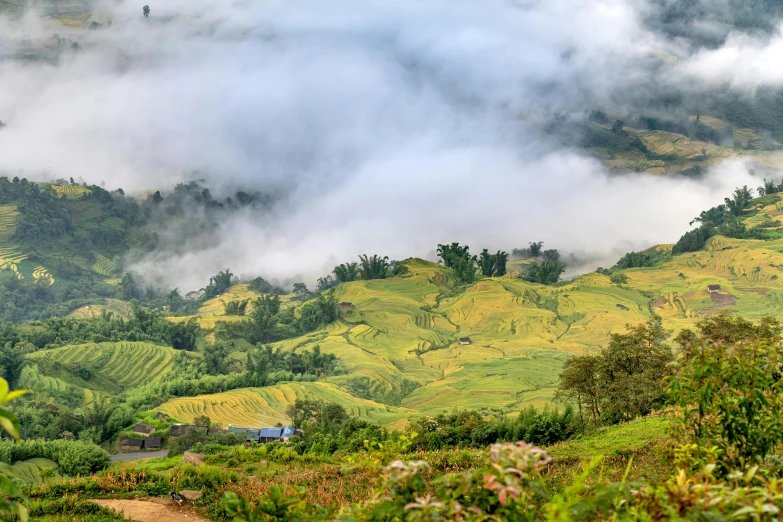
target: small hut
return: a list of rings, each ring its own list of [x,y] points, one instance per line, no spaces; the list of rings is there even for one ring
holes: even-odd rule
[[[126,439],[122,439],[120,446],[121,451],[137,451],[142,449],[144,440],[138,439],[133,439],[130,438]]]
[[[159,450],[161,447],[161,437],[149,437],[144,440],[144,446],[143,444],[144,449],[151,450]]]

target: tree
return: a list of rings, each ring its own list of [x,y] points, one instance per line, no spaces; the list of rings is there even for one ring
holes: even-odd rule
[[[437,250],[438,254],[446,267],[454,269],[456,277],[464,283],[470,284],[475,280],[476,260],[476,256],[470,256],[468,245],[462,246],[455,242],[450,245],[445,245],[439,244]]]
[[[531,257],[536,258],[540,256],[542,251],[542,249],[544,242],[540,241],[538,242],[533,242],[529,243],[530,258]]]
[[[437,248],[437,252],[442,261],[447,268],[453,268],[453,263],[458,259],[470,259],[469,249],[468,245],[462,246],[455,242],[449,245],[439,244]]]
[[[226,291],[231,286],[233,276],[229,268],[224,271],[222,271],[210,278],[209,285],[204,290],[203,299],[206,300],[211,299],[220,295]]]
[[[611,128],[612,132],[618,134],[622,134],[625,132],[624,129],[624,122],[619,119],[614,121]]]
[[[566,363],[557,392],[557,397],[561,399],[576,400],[581,412],[584,408],[590,413],[592,420],[610,424],[632,419],[647,414],[663,405],[664,397],[662,382],[667,370],[667,365],[674,359],[671,347],[664,342],[668,334],[657,321],[652,320],[645,324],[634,326],[628,325],[626,333],[611,333],[609,345],[596,355],[576,356]]]
[[[599,356],[591,355],[576,356],[565,362],[563,372],[559,375],[560,382],[555,395],[555,400],[576,401],[581,416],[585,410],[589,413],[593,422],[597,423],[601,413],[599,402],[598,372]]]
[[[359,272],[358,263],[344,263],[339,265],[334,268],[333,272],[338,282],[348,282],[356,280],[359,276]]]
[[[150,13],[150,8],[148,5],[144,5],[146,6],[143,6],[143,15],[144,17],[148,17]]]
[[[478,261],[479,268],[483,276],[487,277],[491,277],[494,272],[494,256],[490,254],[487,249],[483,249],[479,256]]]
[[[502,276],[507,273],[507,269],[508,253],[502,251],[498,251],[495,255],[493,272],[496,277]]]
[[[565,271],[566,265],[558,260],[553,261],[549,260],[542,260],[533,262],[527,265],[521,277],[530,282],[548,285],[554,284],[558,282],[563,272]]]
[[[693,342],[697,341],[699,337],[709,339],[714,342],[734,343],[746,340],[759,339],[771,339],[779,337],[783,331],[783,327],[777,319],[767,316],[763,317],[757,324],[738,316],[735,316],[724,310],[719,313],[698,320],[695,325],[698,331],[698,335],[689,329],[683,329],[675,339],[680,345],[684,347]]]
[[[506,267],[508,256],[507,252],[499,251],[495,254],[489,254],[488,249],[483,249],[478,259],[478,265],[482,275],[487,277],[498,276],[506,275]]]
[[[378,255],[374,255],[370,258],[366,255],[360,255],[360,275],[363,280],[382,279],[386,278],[390,267],[387,256],[382,258]]]
[[[302,282],[298,282],[293,285],[293,293],[297,295],[297,298],[303,300],[308,298],[313,295],[307,288],[306,284]]]
[[[783,442],[783,382],[780,378],[780,369],[783,365],[783,351],[779,342],[763,339],[737,343],[717,342],[704,338],[685,347],[667,387],[668,398],[678,408],[674,423],[675,438],[694,445],[697,462],[716,461],[718,474],[725,474],[736,469],[744,469],[761,464],[769,453]]]
[[[735,189],[735,190],[731,198],[724,198],[725,203],[730,213],[734,216],[740,216],[742,212],[749,204],[752,198],[752,190],[745,186]]]
[[[222,375],[227,373],[228,369],[228,358],[229,354],[228,345],[221,341],[216,341],[214,344],[206,345],[204,351],[204,364],[205,372],[210,375]]]

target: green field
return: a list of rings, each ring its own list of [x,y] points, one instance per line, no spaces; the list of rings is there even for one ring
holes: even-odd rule
[[[36,392],[52,391],[65,392],[68,386],[77,388],[86,403],[104,395],[112,394],[160,380],[177,368],[173,358],[178,352],[174,349],[141,342],[107,342],[94,344],[71,345],[53,349],[34,352],[26,357],[31,361],[37,363],[38,367],[27,367],[21,383]]]

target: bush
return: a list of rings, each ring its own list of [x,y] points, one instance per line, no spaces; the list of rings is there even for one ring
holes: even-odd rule
[[[677,362],[676,371],[669,381],[667,390],[670,401],[678,407],[673,418],[677,439],[692,445],[695,465],[711,461],[718,465],[718,472],[724,474],[734,469],[743,469],[760,464],[776,445],[783,443],[783,381],[780,376],[783,365],[783,349],[780,344],[766,339],[738,342],[731,344],[703,339],[684,347]]]
[[[87,442],[74,440],[57,440],[51,441],[39,440],[24,440],[17,442],[4,439],[0,441],[0,462],[11,464],[20,461],[36,458],[44,458],[56,462],[64,473],[70,475],[85,475],[99,471],[107,467],[110,461],[109,454],[95,444]]]

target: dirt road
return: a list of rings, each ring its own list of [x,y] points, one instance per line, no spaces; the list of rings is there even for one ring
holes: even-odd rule
[[[123,514],[135,522],[210,522],[197,514],[188,503],[179,507],[173,500],[165,498],[147,498],[145,499],[94,499],[93,502]]]

